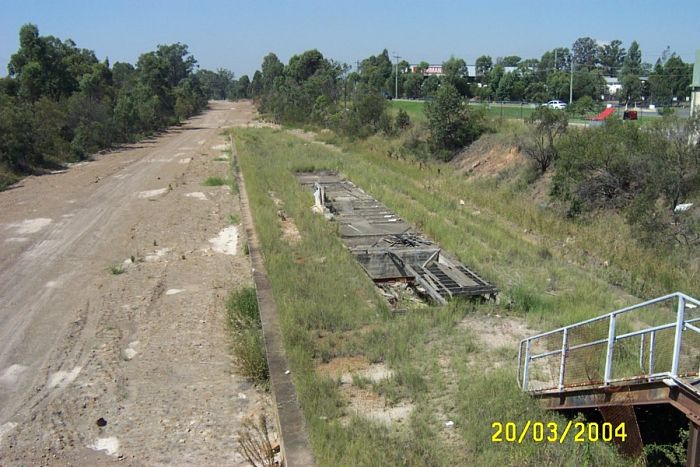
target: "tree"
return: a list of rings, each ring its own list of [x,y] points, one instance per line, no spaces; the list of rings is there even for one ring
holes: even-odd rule
[[[689,95],[691,80],[692,82],[692,64],[686,64],[680,57],[673,53],[664,64],[664,70],[665,80],[667,81],[673,97],[677,97],[679,101],[684,100],[685,97]]]
[[[575,65],[584,66],[590,69],[594,68],[598,62],[598,47],[596,41],[589,37],[583,37],[576,40],[572,46],[573,58]]]
[[[300,55],[294,55],[290,60],[286,71],[287,75],[293,78],[299,83],[307,80],[312,76],[320,69],[326,65],[326,61],[321,53],[317,49],[313,49],[307,51]]]
[[[260,96],[264,90],[263,86],[263,82],[262,73],[258,70],[256,70],[253,76],[250,87],[250,97],[256,98]]]
[[[440,86],[440,80],[436,75],[431,75],[424,79],[421,85],[421,95],[424,97],[432,97],[438,90]]]
[[[548,72],[554,70],[570,70],[571,56],[570,52],[568,48],[557,48],[555,49],[544,53],[539,62],[538,69],[541,72]]]
[[[393,68],[387,49],[384,49],[381,54],[375,56],[371,56],[363,60],[360,65],[360,75],[363,82],[367,84],[376,91],[389,92],[393,93],[393,82],[387,85],[388,81],[392,74]]]
[[[229,99],[245,99],[250,97],[250,93],[251,83],[248,75],[244,74],[232,85],[232,89],[228,95]]]
[[[460,58],[451,57],[446,61],[442,65],[444,76],[444,81],[455,87],[461,95],[465,96],[469,94],[469,88],[467,79],[468,75],[468,69],[465,61]]]
[[[476,140],[484,130],[483,113],[471,110],[464,102],[462,97],[453,85],[446,83],[440,87],[435,96],[434,100],[427,102],[425,106],[425,111],[431,135],[429,141],[432,147],[438,150],[455,151]]]
[[[410,98],[417,98],[421,97],[421,86],[423,82],[423,78],[422,74],[418,73],[409,73],[406,77],[404,83],[404,89],[405,97]]]
[[[617,76],[625,58],[626,52],[620,40],[614,40],[609,43],[602,45],[599,49],[599,59],[605,76],[609,76],[613,77]]]
[[[483,55],[476,59],[475,66],[475,71],[476,77],[480,79],[480,82],[483,82],[484,78],[488,75],[491,70],[493,66],[492,58],[489,56]]]
[[[271,90],[276,78],[282,76],[284,70],[284,66],[282,63],[274,53],[270,53],[264,57],[261,67],[261,90],[265,92]],[[254,83],[255,81],[255,74],[254,76]]]
[[[585,96],[589,97],[594,100],[599,100],[601,95],[603,95],[605,91],[605,81],[598,69],[590,70],[583,69],[575,73],[573,84],[573,96],[575,100],[577,100]]]
[[[568,98],[570,82],[570,74],[564,71],[556,71],[548,75],[546,82],[547,88],[551,97],[551,98],[562,99],[566,96]]]
[[[192,73],[197,62],[195,58],[189,54],[187,45],[178,43],[167,45],[159,45],[155,54],[162,62],[162,66],[164,71],[164,77],[170,88],[173,88]]]
[[[642,90],[642,85],[639,78],[642,72],[641,51],[637,42],[633,41],[630,46],[627,54],[624,60],[620,75],[620,79],[622,86],[622,96],[626,102],[637,100],[641,98]]]
[[[521,60],[522,60],[521,57],[512,55],[514,56],[507,56],[502,58],[499,62],[499,64],[505,67],[517,67]]]
[[[544,173],[558,157],[558,152],[555,144],[559,137],[565,133],[568,125],[568,117],[564,112],[543,107],[539,107],[527,120],[530,131],[528,135],[521,144],[524,153],[535,162],[540,172]]]

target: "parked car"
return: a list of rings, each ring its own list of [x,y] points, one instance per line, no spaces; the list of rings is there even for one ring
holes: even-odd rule
[[[547,107],[551,109],[562,110],[566,109],[567,105],[566,103],[560,100],[551,100],[545,104]]]

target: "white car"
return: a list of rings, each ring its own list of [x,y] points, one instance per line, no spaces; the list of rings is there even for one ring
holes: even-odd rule
[[[560,100],[552,100],[548,102],[544,105],[551,109],[562,110],[566,109],[567,105],[566,103]]]

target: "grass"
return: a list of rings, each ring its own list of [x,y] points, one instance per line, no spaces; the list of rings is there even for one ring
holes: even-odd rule
[[[508,104],[470,104],[470,107],[482,107],[486,109],[487,115],[494,117],[499,117],[509,119],[521,119],[526,118],[536,110],[528,105]],[[394,113],[401,109],[407,112],[412,121],[418,122],[422,122],[426,121],[424,110],[424,101],[417,101],[395,100],[391,102],[391,108]]]
[[[255,290],[252,286],[234,291],[229,297],[226,303],[227,313],[227,323],[232,335],[232,349],[235,357],[237,369],[243,376],[260,385],[266,385],[269,377],[260,319]]]
[[[215,176],[211,176],[204,180],[203,185],[206,186],[221,186],[226,185],[230,183],[230,180],[226,178]]]
[[[635,300],[582,264],[572,263],[568,252],[557,245],[557,239],[524,234],[520,221],[536,222],[525,214],[512,219],[509,213],[523,206],[517,205],[505,213],[489,208],[495,201],[482,208],[471,196],[473,187],[443,164],[425,168],[410,162],[385,157],[389,141],[374,137],[360,143],[347,143],[343,153],[307,143],[278,129],[238,129],[234,131],[239,158],[280,317],[285,347],[307,424],[311,443],[319,465],[387,465],[556,464],[567,465],[624,463],[610,446],[600,444],[583,446],[534,444],[507,445],[490,442],[491,421],[563,420],[543,410],[520,392],[515,382],[515,343],[509,353],[501,347],[492,351],[460,324],[467,317],[484,314],[519,317],[538,330],[589,317]],[[446,307],[427,307],[398,316],[391,314],[372,283],[336,235],[336,226],[311,213],[312,195],[298,184],[293,173],[311,168],[339,171],[503,289],[499,304],[475,304],[457,301]],[[317,375],[315,366],[338,356],[364,355],[371,362],[385,362],[394,372],[394,376],[371,387],[390,404],[406,402],[415,407],[405,425],[388,427],[353,414],[334,380]],[[283,240],[271,191],[284,201],[285,210],[294,218],[302,239],[292,246]],[[499,185],[478,196],[504,196]],[[446,434],[445,420],[454,420],[456,429]],[[578,242],[567,248],[583,254]],[[535,217],[547,233],[547,220]],[[474,216],[477,205],[483,213]],[[491,369],[497,360],[501,369]]]
[[[514,119],[527,119],[535,110],[534,106],[529,105],[490,103],[485,103],[481,104],[470,104],[470,107],[475,108],[481,107],[485,109],[488,116],[493,118]],[[424,122],[427,120],[424,112],[425,101],[397,100],[392,100],[390,106],[393,116],[400,108],[407,112],[412,121],[417,122]],[[635,124],[649,124],[660,117],[657,115],[644,115],[640,114],[640,118]],[[569,123],[588,123],[588,119],[581,116],[569,116]]]
[[[391,108],[393,113],[396,113],[400,109],[404,110],[410,117],[411,121],[416,122],[422,122],[426,121],[424,110],[424,101],[394,100],[391,103]]]
[[[215,176],[210,176],[202,182],[203,186],[230,186],[232,193],[238,193],[238,185],[235,179],[231,178]]]
[[[124,273],[125,271],[123,264],[114,264],[108,268],[108,271],[113,275],[119,275]]]
[[[237,214],[230,214],[228,219],[230,224],[235,225],[241,224],[240,223],[240,216]]]

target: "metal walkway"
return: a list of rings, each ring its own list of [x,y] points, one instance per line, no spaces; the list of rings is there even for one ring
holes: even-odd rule
[[[676,292],[588,320],[523,339],[520,343],[518,358],[518,383],[523,390],[541,399],[549,409],[560,410],[598,408],[605,417],[631,420],[636,430],[627,449],[629,454],[638,454],[641,450],[641,439],[634,415],[634,406],[650,404],[669,404],[684,413],[690,422],[688,465],[700,465],[700,338],[700,301],[682,293]]]
[[[434,243],[415,230],[406,222],[381,203],[347,180],[343,180],[333,173],[297,173],[300,183],[314,190],[318,209],[323,210],[339,224],[339,235],[369,276],[377,283],[390,282],[403,282],[414,284],[418,290],[432,298],[436,302],[442,304],[455,297],[485,297],[494,298],[498,290],[460,262],[446,254]]]

